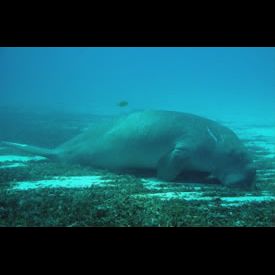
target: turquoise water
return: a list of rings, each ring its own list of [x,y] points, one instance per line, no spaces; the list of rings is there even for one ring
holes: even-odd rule
[[[145,48],[125,48],[121,47],[113,48],[24,48],[0,48],[1,105],[13,105],[32,109],[39,108],[86,112],[101,114],[116,114],[122,111],[115,104],[121,100],[126,100],[130,103],[127,111],[139,109],[163,109],[196,113],[213,118],[230,118],[247,120],[252,117],[256,120],[267,121],[274,120],[275,112],[274,106],[275,102],[275,48],[250,48],[246,47],[238,48],[217,47],[202,48],[198,47],[190,48],[179,47],[175,48]]]
[[[184,182],[162,182],[154,174],[136,174],[125,172],[116,172],[77,165],[59,163],[8,148],[0,143],[0,226],[270,226],[275,226],[274,207],[275,203],[275,48],[222,47],[164,48],[129,48],[125,47],[111,48],[61,48],[29,48],[12,47],[0,49],[0,140],[53,148],[77,136],[98,120],[142,110],[157,109],[192,113],[215,120],[232,129],[240,138],[251,154],[257,170],[256,190],[234,190],[189,176]]]

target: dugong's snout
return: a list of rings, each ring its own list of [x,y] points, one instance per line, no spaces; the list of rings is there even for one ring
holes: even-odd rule
[[[251,188],[255,187],[256,177],[256,170],[254,166],[252,165],[248,165],[244,168],[239,170],[231,171],[227,173],[223,176],[222,183],[227,186],[229,187],[244,188]]]

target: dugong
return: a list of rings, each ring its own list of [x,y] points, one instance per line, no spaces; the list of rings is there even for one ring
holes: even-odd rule
[[[252,159],[245,147],[233,131],[212,120],[191,114],[171,111],[150,110],[137,112],[104,121],[100,121],[71,140],[54,149],[46,149],[38,147],[8,142],[4,142],[5,145],[15,147],[23,151],[47,157],[47,158],[69,163],[75,163],[108,169],[154,169],[159,179],[167,181],[174,181],[182,172],[189,171],[207,172],[211,177],[215,178],[223,185],[235,187],[252,187],[255,182],[256,171]]]

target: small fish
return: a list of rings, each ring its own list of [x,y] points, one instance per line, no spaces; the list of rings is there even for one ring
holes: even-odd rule
[[[123,100],[119,102],[118,101],[117,106],[121,107],[125,107],[128,106],[128,101]]]

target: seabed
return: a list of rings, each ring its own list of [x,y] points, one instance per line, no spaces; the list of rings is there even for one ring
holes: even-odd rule
[[[257,167],[257,189],[252,191],[234,190],[214,184],[188,183],[171,183],[159,181],[155,178],[143,178],[128,174],[117,174],[106,171],[77,166],[67,166],[62,164],[52,163],[40,156],[32,156],[7,153],[6,148],[0,147],[0,226],[275,226],[275,126],[269,126],[249,125],[245,126],[228,124],[244,141],[249,150],[255,155],[254,160]]]

